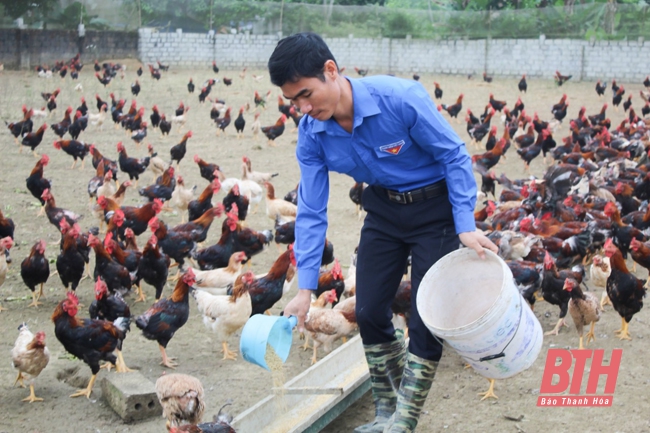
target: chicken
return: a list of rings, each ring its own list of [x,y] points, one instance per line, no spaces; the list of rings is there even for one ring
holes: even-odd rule
[[[46,245],[44,240],[40,240],[34,244],[28,257],[25,258],[21,264],[21,276],[25,285],[32,291],[32,302],[29,306],[37,307],[40,303],[38,302],[43,293],[43,287],[49,277],[50,272],[49,263],[44,254]],[[38,294],[36,292],[36,285],[40,286]]]
[[[156,152],[154,152],[153,146],[149,144],[148,147],[149,159],[150,157],[148,168],[151,172],[153,176],[153,180],[162,175],[168,168],[169,164],[162,159],[163,158],[158,157]]]
[[[88,120],[87,115],[82,115],[82,111],[76,111],[75,117],[73,122],[68,129],[69,134],[73,140],[77,140],[82,131],[83,131],[87,128]]]
[[[629,251],[632,239],[635,239],[644,242],[647,240],[645,235],[641,231],[634,227],[626,224],[622,221],[618,207],[612,202],[608,202],[605,207],[604,212],[612,221],[612,235],[615,242],[623,256],[626,260]]]
[[[176,226],[171,229],[174,232],[188,234],[193,241],[197,242],[204,242],[207,237],[207,233],[215,217],[219,217],[223,212],[223,205],[218,204],[207,211],[197,219]]]
[[[7,237],[13,240],[14,238],[15,225],[12,219],[5,217],[1,209],[0,210],[0,239]],[[11,258],[8,249],[5,252],[7,263],[11,263]]]
[[[492,76],[488,76],[486,72],[483,72],[483,81],[489,83],[491,83],[493,81],[493,77]]]
[[[80,169],[83,169],[85,165],[85,158],[90,151],[90,146],[83,142],[75,140],[58,140],[53,143],[54,148],[58,150],[62,150],[69,155],[73,157],[74,161],[70,169],[73,169],[76,165],[78,159],[81,159],[82,163]]]
[[[285,129],[285,124],[287,119],[286,115],[282,114],[280,118],[276,122],[274,125],[263,127],[261,127],[261,132],[264,133],[268,140],[267,144],[271,146],[275,146],[275,139],[282,135]]]
[[[11,352],[12,360],[12,365],[18,372],[14,387],[19,381],[22,388],[25,387],[24,381],[26,380],[30,387],[30,396],[22,400],[31,403],[44,400],[35,396],[34,389],[34,381],[48,364],[50,357],[50,353],[45,344],[45,333],[41,330],[34,335],[28,328],[27,324],[25,322],[18,327],[19,335]]]
[[[643,306],[643,299],[646,294],[646,287],[647,281],[639,279],[629,272],[626,265],[620,250],[614,244],[611,238],[605,242],[604,249],[606,256],[610,258],[611,272],[607,282],[607,293],[611,301],[614,308],[622,318],[621,330],[615,331],[619,339],[632,340],[629,331],[629,323],[634,315],[640,311]]]
[[[61,220],[60,224],[60,228],[62,235],[62,244],[61,251],[56,260],[56,265],[57,271],[63,285],[67,289],[69,288],[74,292],[83,276],[86,264],[84,257],[78,247],[77,240],[80,236],[79,229],[77,225],[70,227],[66,220]]]
[[[198,251],[191,256],[198,263],[200,268],[204,270],[223,268],[228,265],[231,256],[235,251],[235,240],[237,232],[239,228],[236,217],[231,211],[222,223],[222,233],[220,239],[216,244]]]
[[[252,284],[249,290],[252,306],[252,315],[257,314],[261,314],[269,310],[282,298],[285,280],[290,267],[295,265],[295,258],[292,247],[280,255],[276,260],[267,274],[260,278],[256,278]]]
[[[180,143],[174,146],[170,150],[171,160],[177,162],[177,166],[179,165],[181,160],[183,159],[186,153],[187,149],[186,144],[187,146],[187,140],[192,137],[192,131],[188,131],[183,137]]]
[[[527,92],[527,87],[526,74],[524,74],[518,84],[518,88],[520,92],[528,93]]]
[[[61,138],[67,133],[69,128],[72,123],[72,119],[71,119],[70,115],[72,111],[72,107],[68,107],[64,114],[64,118],[61,122],[49,125],[50,127],[55,134]]]
[[[251,161],[246,155],[242,159],[242,169],[243,173],[242,178],[244,180],[250,180],[260,184],[270,181],[274,177],[278,176],[279,173],[268,173],[253,171]]]
[[[177,263],[180,271],[183,266],[185,258],[190,257],[194,252],[196,248],[196,236],[191,233],[173,231],[168,229],[164,222],[155,217],[149,221],[149,226],[152,232],[158,238],[158,242],[164,253]]]
[[[129,206],[118,207],[124,212],[125,221],[124,222],[124,229],[131,228],[136,236],[138,236],[147,230],[149,221],[157,215],[162,210],[162,202],[158,199],[154,199],[153,202],[148,203],[138,208]],[[100,196],[98,202],[106,212],[112,211],[116,210],[108,208],[117,205],[114,201],[109,205],[109,201],[106,197]]]
[[[32,153],[36,158],[40,156],[35,152],[35,148],[39,146],[43,138],[44,132],[47,128],[47,124],[43,124],[36,132],[32,132],[26,133],[23,137],[21,142],[23,146],[27,146],[31,149]],[[22,152],[22,145],[21,147],[19,152]]]
[[[199,165],[200,173],[201,177],[211,182],[217,177],[220,181],[224,179],[223,173],[220,170],[219,165],[213,163],[209,163],[200,158],[198,155],[195,155],[193,159],[195,163]]]
[[[254,114],[254,121],[253,121],[251,129],[253,133],[253,136],[254,140],[258,140],[258,135],[261,130],[261,123],[259,119],[260,115],[260,113],[258,112]]]
[[[188,204],[188,220],[192,221],[198,218],[205,213],[205,212],[213,207],[211,201],[214,194],[218,193],[221,187],[219,180],[215,178],[204,190],[201,194],[198,199],[190,201]]]
[[[178,114],[172,117],[171,117],[170,121],[172,125],[178,125],[178,130],[180,133],[180,130],[184,127],[186,123],[188,118],[187,113],[189,111],[190,107],[184,107],[184,110],[182,114]]]
[[[489,95],[489,103],[494,110],[501,112],[505,107],[508,103],[505,101],[501,101],[494,99],[493,95],[491,92]]]
[[[240,194],[239,184],[235,184],[224,198],[223,197],[222,203],[226,212],[229,212],[233,210],[233,207],[236,207],[236,214],[239,221],[245,221],[247,216],[250,201],[247,196]]]
[[[160,70],[159,69],[155,69],[152,65],[148,64],[148,67],[152,78],[156,80],[160,80],[161,76]]]
[[[161,133],[162,136],[167,135],[169,135],[169,131],[170,132],[172,127],[172,123],[168,121],[167,122],[166,116],[164,113],[161,117],[160,121],[159,126]]]
[[[167,345],[178,329],[179,329],[187,322],[189,315],[189,290],[195,281],[193,272],[190,268],[178,281],[170,298],[166,299],[161,299],[136,319],[136,326],[143,331],[143,335],[148,339],[157,341],[161,352],[162,358],[161,364],[169,368],[174,368],[178,365],[173,360],[173,358],[168,358],[166,351]]]
[[[595,287],[601,288],[605,289],[601,297],[600,304],[601,310],[604,310],[604,305],[608,304],[611,305],[611,302],[608,297],[606,289],[607,280],[611,272],[610,261],[608,257],[604,257],[600,255],[595,255],[592,259],[592,264],[590,268],[590,279]]]
[[[175,170],[171,165],[156,182],[152,185],[142,188],[138,190],[139,195],[145,197],[150,201],[157,199],[164,201],[170,201],[177,182],[174,176]]]
[[[129,325],[128,319],[118,318],[115,322],[87,319],[80,319],[76,317],[78,311],[79,303],[77,296],[73,292],[68,292],[65,299],[58,304],[51,318],[55,326],[55,335],[67,352],[83,361],[91,368],[92,376],[86,389],[82,389],[71,395],[71,397],[85,396],[90,398],[99,368],[99,362],[103,360],[115,365],[117,360],[113,352],[124,338]]]
[[[224,288],[229,285],[233,284],[242,271],[242,261],[246,260],[247,256],[245,252],[240,251],[232,254],[229,260],[228,267],[202,271],[194,269],[194,272],[196,281],[194,287],[206,290],[208,293],[215,294],[226,294],[219,292],[211,291],[208,289],[219,288]]]
[[[51,188],[51,182],[43,177],[43,170],[51,160],[47,155],[42,155],[34,167],[26,180],[27,188],[32,194],[35,197],[41,202],[41,208],[38,215],[45,215],[45,199],[43,199],[43,194],[45,190]]]
[[[509,260],[506,262],[513,275],[514,281],[523,298],[527,301],[532,311],[534,309],[534,305],[537,299],[536,294],[541,287],[543,280],[543,276],[541,270],[542,267],[537,263],[524,260]]]
[[[242,251],[247,255],[248,259],[244,260],[244,264],[255,255],[263,251],[266,247],[273,239],[273,235],[270,230],[258,231],[245,227],[238,221],[236,205],[233,204],[229,218],[237,222],[237,226],[234,238],[234,245],[235,251]]]
[[[259,91],[255,91],[254,94],[254,102],[256,107],[260,106],[264,109],[265,109],[266,99],[266,97],[262,97],[258,92]],[[266,96],[268,97],[270,95],[271,91],[269,91]]]
[[[187,85],[188,92],[190,93],[194,93],[195,88],[195,84],[194,84],[192,79],[191,76]]]
[[[354,69],[357,73],[359,76],[364,77],[368,74],[369,70],[370,69],[361,69],[355,66]]]
[[[355,311],[356,300],[355,296],[347,299],[345,304],[340,304],[342,308],[324,308],[314,309],[310,308],[309,315],[305,323],[305,328],[314,342],[313,347],[312,365],[317,362],[317,350],[322,344],[326,353],[331,352],[333,342],[339,338],[344,337],[353,332],[357,327]],[[329,291],[330,295],[328,301],[335,303],[338,298]]]
[[[465,95],[461,94],[460,94],[456,101],[456,103],[448,106],[443,104],[442,107],[449,115],[450,117],[455,118],[456,118],[457,122],[457,123],[461,123],[458,120],[458,114],[462,109],[462,101]]]
[[[572,75],[562,75],[559,71],[555,71],[554,80],[555,78],[556,83],[558,86],[562,86],[565,82],[572,78]]]
[[[582,283],[582,275],[584,272],[583,268],[575,267],[571,271],[567,270],[558,271],[555,265],[555,261],[547,251],[544,258],[544,269],[543,280],[541,289],[544,300],[552,304],[560,307],[560,312],[559,319],[554,329],[544,334],[547,335],[557,335],[561,326],[567,326],[564,320],[568,310],[568,304],[570,297],[569,293],[563,289],[566,278],[570,277],[575,279],[578,283]]]
[[[18,144],[18,137],[21,137],[26,134],[32,132],[33,126],[33,122],[31,119],[33,112],[32,110],[28,110],[24,104],[22,108],[23,114],[23,120],[16,122],[8,123],[7,126],[11,133],[14,137],[16,144]]]
[[[236,352],[230,351],[228,347],[228,339],[233,333],[242,328],[250,317],[252,312],[251,298],[249,293],[249,289],[254,279],[254,275],[251,271],[239,276],[234,283],[231,295],[213,295],[201,290],[193,290],[192,295],[196,301],[199,312],[202,314],[204,323],[206,327],[211,328],[216,335],[216,340],[222,344],[223,360],[235,360],[237,356]]]
[[[167,419],[166,426],[168,430],[176,427],[186,422],[193,424],[197,424],[201,421],[205,408],[203,387],[200,381],[195,377],[179,373],[168,374],[164,374],[156,380],[155,386],[156,394],[160,403],[163,408],[163,416]]]
[[[91,234],[88,239],[88,245],[94,249],[96,258],[95,267],[95,279],[98,275],[104,281],[111,293],[119,292],[120,294],[124,294],[129,291],[133,283],[135,276],[130,273],[128,268],[113,258],[98,238]]]
[[[591,325],[590,330],[586,336],[586,344],[595,339],[594,329],[595,323],[599,321],[601,311],[597,297],[590,292],[583,292],[575,279],[571,278],[566,278],[563,289],[569,293],[571,298],[568,304],[568,309],[580,338],[578,350],[584,349],[583,342],[583,328],[587,325]]]
[[[100,130],[103,130],[103,126],[106,118],[107,108],[107,104],[103,103],[103,104],[99,109],[99,113],[95,114],[91,113],[88,114],[88,122],[94,126],[98,126]]]
[[[239,186],[240,194],[247,197],[249,201],[249,205],[253,204],[256,205],[253,214],[256,212],[258,206],[264,195],[264,189],[256,182],[248,180],[242,180],[234,178],[226,178],[221,183],[221,188],[225,191],[230,191],[235,184]]]
[[[295,220],[297,213],[297,206],[284,200],[276,198],[273,185],[268,181],[263,184],[267,188],[266,201],[266,213],[269,218],[274,221],[279,216],[282,222],[292,221]]]
[[[194,198],[194,193],[196,186],[190,188],[186,188],[184,182],[184,178],[179,175],[176,181],[176,186],[173,191],[171,197],[169,204],[171,208],[176,209],[182,214],[182,218],[181,222],[185,222],[185,217],[189,204]]]
[[[334,259],[334,265],[331,270],[321,271],[318,280],[318,285],[314,293],[316,296],[320,296],[324,292],[334,289],[336,293],[337,299],[341,299],[345,288],[345,284],[344,279],[338,259]],[[333,301],[333,305],[337,305],[337,301]]]
[[[6,253],[13,245],[13,241],[10,237],[0,238],[0,287],[2,286],[6,278],[8,270],[7,262]],[[6,310],[0,306],[0,312]]]
[[[244,135],[244,131],[246,123],[245,119],[243,115],[244,107],[242,106],[239,111],[238,117],[235,119],[234,124],[238,138],[242,139]]]
[[[634,262],[637,263],[644,268],[650,273],[650,245],[642,242],[634,238],[633,237],[630,244],[631,256]]]
[[[66,219],[67,223],[70,225],[74,225],[82,216],[78,215],[71,211],[56,207],[55,200],[49,189],[44,189],[42,197],[45,202],[45,212],[51,224],[52,224],[59,229],[60,224],[59,224],[62,219]]]
[[[159,249],[158,244],[158,239],[154,233],[150,238],[144,248],[138,266],[135,282],[139,290],[139,296],[135,302],[144,302],[146,298],[141,287],[141,280],[155,287],[155,298],[157,302],[160,299],[167,279],[170,262],[170,258]]]
[[[215,122],[217,126],[217,136],[221,135],[220,134],[220,131],[224,132],[224,136],[225,134],[225,129],[230,125],[231,121],[231,109],[232,108],[228,107],[223,117],[222,117],[215,119]]]

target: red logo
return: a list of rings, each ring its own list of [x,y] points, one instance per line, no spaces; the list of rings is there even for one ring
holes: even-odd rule
[[[537,406],[583,406],[587,407],[602,406],[611,406],[613,401],[613,395],[616,385],[622,354],[622,349],[613,349],[608,365],[603,365],[604,349],[590,350],[579,350],[549,349],[547,355]],[[586,389],[582,394],[581,389],[585,369],[587,362],[591,357],[591,362]],[[598,384],[600,376],[606,376],[604,390],[598,395]],[[573,364],[574,359],[575,363],[572,378],[569,370]],[[570,395],[547,395],[564,393],[568,389]],[[553,383],[556,376],[558,381]]]
[[[395,155],[397,155],[401,150],[405,143],[403,139],[398,142],[382,146],[379,149],[380,151]]]

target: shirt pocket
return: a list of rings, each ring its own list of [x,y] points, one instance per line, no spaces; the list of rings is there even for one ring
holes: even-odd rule
[[[401,158],[412,145],[412,141],[408,140],[399,140],[394,142],[380,146],[374,147],[374,151],[377,158],[394,158],[397,160],[401,159]]]

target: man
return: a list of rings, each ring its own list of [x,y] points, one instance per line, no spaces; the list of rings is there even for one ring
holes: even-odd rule
[[[361,235],[357,256],[356,315],[370,372],[376,416],[374,422],[354,429],[357,433],[380,432],[412,432],[416,426],[443,349],[423,323],[416,309],[417,288],[426,271],[440,258],[458,248],[459,240],[485,258],[483,246],[497,253],[497,247],[476,229],[473,214],[476,197],[476,183],[472,174],[471,161],[464,144],[438,112],[427,92],[420,83],[386,76],[351,79],[341,76],[334,57],[322,39],[314,33],[300,33],[281,39],[268,62],[271,80],[305,115],[301,122],[296,153],[301,171],[294,248],[298,266],[299,292],[284,308],[285,314],[297,316],[299,329],[303,327],[313,291],[316,287],[327,226],[328,170],[349,174],[357,181],[369,183],[363,195],[363,206],[367,213]],[[398,288],[409,253],[412,253],[412,305],[409,326],[409,345],[407,353],[403,337],[395,334],[390,306]]]

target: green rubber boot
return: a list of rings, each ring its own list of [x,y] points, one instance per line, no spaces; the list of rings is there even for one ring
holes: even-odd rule
[[[402,332],[396,332],[397,341],[373,345],[364,345],[365,356],[369,367],[372,386],[372,395],[375,407],[375,418],[373,422],[357,427],[353,433],[382,433],[390,416],[395,412],[397,401],[397,394],[404,369],[406,348]]]
[[[406,364],[398,393],[396,410],[387,423],[383,433],[410,433],[414,431],[418,423],[421,411],[427,397],[433,381],[438,364],[438,362],[424,359],[410,353],[406,355]]]

